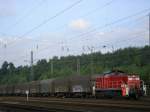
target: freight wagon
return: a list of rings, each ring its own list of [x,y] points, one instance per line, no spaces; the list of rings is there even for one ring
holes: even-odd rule
[[[65,96],[69,96],[70,92],[70,82],[68,77],[66,78],[58,78],[54,79],[53,83],[54,93],[55,96],[59,97],[62,96],[60,97]]]
[[[3,95],[1,96],[6,95],[7,95],[7,85],[0,85],[0,95]]]
[[[14,85],[7,85],[6,88],[7,95],[13,95],[14,89]]]
[[[54,88],[53,83],[54,79],[49,79],[45,80],[41,80],[40,83],[40,96],[54,96]]]
[[[30,94],[28,95],[33,96],[39,96],[40,94],[40,81],[33,81],[29,83],[29,92]]]
[[[69,78],[70,82],[70,93],[72,97],[89,97],[93,94],[91,94],[92,89],[92,85],[91,78],[92,77],[88,76],[74,75],[76,76],[72,76]]]
[[[16,84],[14,87],[14,91],[13,89],[14,93],[13,91],[14,95],[18,96],[22,95],[21,90],[23,86],[21,85],[23,84]]]
[[[29,90],[27,91],[31,90],[29,88],[29,83],[24,83],[22,84],[21,85],[21,94],[19,95],[25,96],[26,91]]]

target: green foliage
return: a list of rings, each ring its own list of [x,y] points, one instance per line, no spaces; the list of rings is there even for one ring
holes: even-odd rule
[[[100,52],[98,52],[90,54],[83,54],[80,56],[71,56],[63,57],[57,58],[59,57],[54,57],[48,61],[44,59],[38,61],[36,65],[33,66],[34,76],[34,80],[39,80],[57,77],[65,77],[71,75],[77,74],[77,60],[80,60],[80,74],[83,75],[87,75],[92,73],[91,71],[93,67],[93,74],[100,74],[104,72],[109,71],[112,69],[119,69],[131,74],[133,73],[135,74],[139,74],[143,80],[148,81],[150,77],[150,47],[146,46],[142,48],[130,48],[120,49],[116,51],[113,53],[109,53],[103,54]],[[9,84],[20,83],[29,81],[31,72],[30,73],[31,67],[27,66],[22,66],[16,67],[12,64],[14,63],[9,63],[5,61],[2,65],[2,66],[0,70],[0,83],[3,84]]]

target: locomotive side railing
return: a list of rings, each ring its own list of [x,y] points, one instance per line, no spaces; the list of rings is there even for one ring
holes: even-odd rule
[[[105,80],[105,81],[102,79],[98,79],[100,80],[96,82],[97,89],[98,88],[104,89],[111,88],[116,88],[114,89],[118,88],[122,88],[121,87],[122,82],[120,81],[115,81]]]

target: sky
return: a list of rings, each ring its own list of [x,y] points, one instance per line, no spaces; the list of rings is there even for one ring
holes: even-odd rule
[[[95,52],[99,51],[103,53],[110,52],[121,48],[130,47],[139,47],[143,46],[148,45],[148,15],[150,12],[150,0],[0,0],[0,66],[4,61],[13,62],[17,66],[24,65],[28,65],[30,61],[30,52],[33,51],[34,55],[34,63],[41,59],[46,59],[48,60],[55,56],[79,55],[85,53]]]

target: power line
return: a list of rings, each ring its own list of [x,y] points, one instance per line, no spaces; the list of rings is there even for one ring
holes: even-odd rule
[[[44,0],[43,0],[36,5],[38,6],[36,6],[31,9],[23,16],[19,19],[17,20],[19,21],[15,21],[17,22],[13,24],[12,26],[14,29],[14,25],[15,26],[25,19],[26,17],[31,15],[33,11],[39,7],[40,6],[42,6],[40,5],[44,3]]]
[[[106,3],[102,6],[98,7],[93,10],[88,12],[82,16],[80,17],[85,17],[89,15],[90,14],[94,14],[96,12],[101,10],[115,2],[117,0],[112,0]]]
[[[142,18],[143,19],[143,17],[146,17],[146,16],[143,16],[139,18],[137,18],[138,21],[140,19]],[[49,48],[49,47],[44,48],[41,51],[43,51],[45,49]],[[72,40],[72,39],[69,39],[69,40]],[[134,34],[136,34],[135,32]],[[109,33],[109,32],[106,32]],[[135,21],[135,20],[134,20]],[[141,32],[140,32],[141,33]],[[138,33],[139,34],[139,33]],[[74,38],[73,38],[74,39]],[[76,38],[75,39],[76,39]]]
[[[135,14],[134,13],[134,15],[135,15]],[[129,16],[128,15],[128,17],[129,17]],[[131,17],[131,16],[130,15],[130,17]]]
[[[67,10],[71,8],[75,5],[79,3],[80,1],[81,3],[81,0],[79,1],[67,8],[53,16],[48,19],[44,21],[40,24],[32,29],[21,36],[21,37],[26,35],[30,33],[44,24],[45,24],[52,19],[58,16],[58,15],[63,13]],[[114,0],[113,0],[109,2],[104,5],[105,6],[106,6],[112,3]],[[118,19],[120,20],[113,22],[113,24],[121,20],[122,20],[122,19]],[[109,25],[111,24],[106,24],[105,27]],[[94,30],[97,30],[95,29],[91,30],[90,32]],[[82,34],[78,36],[84,35],[85,34]],[[128,18],[126,17],[124,18],[122,18],[124,19]],[[149,9],[148,8],[148,10],[149,10]],[[145,10],[144,9],[144,11],[145,11]],[[143,11],[142,10],[142,12],[143,12]],[[133,16],[133,15],[132,14],[132,16]],[[131,16],[130,15],[130,17],[131,17]]]
[[[114,32],[114,30],[112,31],[103,32],[106,34],[106,33],[109,34],[109,33]],[[145,17],[147,16],[143,16],[134,20],[132,21],[138,20],[144,17]],[[82,36],[85,37],[89,37],[86,35]],[[73,37],[72,39],[68,39],[70,40],[74,39]],[[96,34],[97,34],[97,32],[93,33]],[[85,39],[84,37],[83,40]],[[137,25],[136,23],[135,25]],[[139,23],[138,22],[138,24],[139,24]]]
[[[106,24],[102,26],[99,26],[91,30],[86,32],[87,33],[83,33],[77,36],[73,36],[72,38],[77,37],[81,37],[88,34],[96,31],[97,30],[102,29],[109,26],[116,24],[123,21],[136,16],[140,14],[144,13],[150,10],[150,8],[146,8],[148,9],[145,9],[141,11],[128,16],[126,16],[114,21]]]
[[[61,15],[67,11],[71,9],[75,6],[82,2],[84,0],[78,0],[78,1],[72,4],[68,7],[64,9],[59,12],[58,12],[53,16],[50,17],[42,22],[38,25],[32,28],[32,29],[25,33],[21,36],[19,37],[23,37],[31,33],[32,32],[45,24],[46,24],[50,21]]]
[[[144,11],[144,13],[148,10],[150,10],[150,8],[143,10],[139,12],[135,13],[132,15],[127,16],[119,19],[110,23],[108,23],[102,26],[100,26],[96,28],[92,29],[88,31],[75,36],[72,36],[72,38],[69,37],[68,39],[70,40],[74,39],[78,39],[75,37],[83,37],[89,35],[89,34],[94,32],[98,30],[98,29],[102,29],[106,27],[108,27],[117,23],[121,22],[125,20],[139,15],[140,13],[141,15]],[[147,16],[148,15],[143,15],[145,16],[142,16],[136,19],[136,20],[140,20]],[[120,21],[119,22],[119,20],[120,20]],[[134,19],[134,21],[135,21],[135,20]]]
[[[94,9],[88,12],[81,16],[82,17],[84,17],[94,13],[97,11],[99,11],[104,8],[110,5],[115,1],[117,0],[112,0],[108,2],[103,5],[104,6],[97,7]],[[63,28],[67,26],[67,24],[65,24],[60,27],[61,28]],[[59,28],[56,28],[57,31]],[[38,41],[42,41],[40,40],[35,40]],[[20,36],[21,37],[24,35]],[[27,15],[29,15],[28,13]],[[18,23],[17,21],[16,23]],[[33,7],[33,9],[34,9],[34,8]],[[20,18],[20,20],[21,20],[21,19]],[[12,43],[13,43],[13,42],[12,41]],[[11,44],[11,43],[10,42],[10,44]]]
[[[39,39],[28,39],[32,41],[36,41],[41,43],[48,43],[49,44],[49,41],[48,40],[39,40]],[[145,15],[138,18],[132,21],[140,20],[147,16],[147,15],[145,16]],[[69,39],[69,40],[72,40],[72,39]],[[109,33],[108,31],[107,33]],[[11,44],[10,42],[9,44]],[[73,39],[74,39],[74,38]]]
[[[128,39],[130,38],[127,39],[119,40],[114,43],[115,44],[116,43],[120,43],[118,42],[124,43],[128,41],[130,41],[136,39],[138,38],[136,38]],[[136,36],[137,37],[137,35],[142,34],[143,34],[147,31],[144,32],[143,31],[136,33],[132,34],[132,38],[134,36],[135,37]],[[44,51],[44,50],[49,48],[51,46],[47,46],[41,49],[40,50],[40,51]],[[26,56],[23,56],[18,59],[25,57]],[[102,44],[105,45],[111,45],[109,44]],[[142,36],[138,37],[141,38],[141,37]],[[107,42],[109,41],[104,41]],[[41,52],[36,52],[39,53]],[[98,46],[97,48],[99,48]],[[18,60],[17,58],[16,60]],[[129,36],[129,35],[128,34],[128,36]],[[95,48],[96,48],[96,47],[95,46]]]
[[[92,14],[96,12],[97,11],[101,11],[99,10],[105,8],[105,7],[110,5],[111,4],[115,1],[117,0],[112,0],[106,3],[102,6],[98,7],[93,10],[92,10],[81,16],[82,17],[84,17],[90,14]],[[60,27],[61,28],[62,28],[66,26],[68,24],[65,24]],[[36,38],[36,41],[40,41],[42,40],[37,40]],[[58,27],[57,30],[59,29]]]
[[[99,44],[97,47],[96,46],[94,47],[96,51],[99,51],[99,50],[96,50],[96,49],[99,49],[100,47],[107,46],[107,47],[110,46],[110,47],[113,47],[113,51],[114,51],[114,45],[118,45],[118,42],[119,44],[125,43],[129,41],[131,42],[132,40],[137,40],[137,38],[141,38],[141,36],[139,36],[139,34],[145,34],[146,33],[146,31],[145,32],[139,32],[134,34],[133,36],[130,36],[130,37],[133,37],[131,39],[123,39],[123,40],[119,40],[112,43],[111,45],[108,41],[105,41],[105,43],[102,44]],[[135,35],[135,34],[138,34],[138,35]],[[139,37],[136,36],[139,36]],[[98,46],[101,45],[101,46]],[[133,38],[134,37],[134,38]]]
[[[7,28],[7,32],[8,31],[13,28],[19,24],[20,24],[20,22],[24,20],[29,16],[33,13],[32,12],[40,6],[42,6],[40,5],[44,3],[44,0],[41,0],[38,4],[30,9],[29,10],[29,11],[22,16],[14,23]],[[1,32],[2,35],[5,35],[6,33]]]
[[[141,20],[147,16],[148,15],[143,15],[145,16],[142,16],[132,21],[137,21]],[[44,41],[36,39],[37,40],[34,39],[33,41],[36,41],[45,43],[49,43],[49,42],[44,40]],[[69,39],[69,40],[76,39],[78,38],[71,38],[73,39]],[[109,33],[108,31],[107,33]],[[112,0],[112,1],[113,1],[114,0]],[[137,25],[137,24],[136,23],[136,25]]]
[[[82,18],[88,16],[88,15],[96,13],[96,12],[101,10],[106,7],[110,5],[115,1],[117,0],[112,0],[108,2],[103,5],[104,6],[97,7],[94,9],[78,17],[78,18]],[[61,29],[67,26],[69,24],[63,24],[62,26],[55,29],[56,30]]]
[[[113,42],[113,44],[116,44],[120,42],[122,43],[133,40],[139,38],[141,38],[141,36],[139,37],[136,36],[139,36],[140,34],[144,34],[148,31],[140,31],[142,32],[138,32],[131,35],[132,34],[124,35],[127,36],[133,37],[137,37],[137,38],[133,38],[129,40],[129,39],[118,40],[118,41]],[[111,43],[108,41],[103,41],[104,44],[102,45],[112,45],[108,43]]]
[[[40,50],[40,51],[44,51],[44,50],[49,48],[49,46],[47,46],[41,49]],[[123,41],[124,43],[126,40],[125,38],[124,40],[116,41],[116,43]],[[132,34],[133,35],[143,33],[143,31],[140,32]],[[26,56],[21,56],[19,59],[24,58]],[[129,34],[125,36],[130,36],[130,34]],[[105,41],[103,42],[107,42],[109,41]],[[18,59],[18,58],[16,59],[17,61]],[[14,59],[13,61],[15,61]],[[144,31],[144,33],[145,33],[145,32]],[[136,38],[135,37],[135,39],[136,39]],[[128,41],[128,40],[127,39],[127,41]],[[107,43],[107,45],[108,45],[108,44]],[[39,52],[38,51],[38,53],[39,53]]]
[[[141,32],[137,32],[133,34],[132,33],[133,36],[139,34],[137,35],[145,33],[147,31],[139,31]],[[39,50],[42,51],[43,51],[49,48],[51,46],[47,46],[41,49]],[[128,39],[123,39],[125,40],[117,41],[118,42],[119,42],[127,40]],[[129,35],[125,35],[125,36],[129,36],[132,34],[127,34]],[[53,46],[57,46],[55,45],[50,45]],[[104,41],[107,42],[109,41]],[[39,51],[38,53],[40,53]]]
[[[114,1],[116,1],[116,0],[112,0],[104,4],[103,6],[98,7],[91,11],[90,11],[80,17],[84,17],[90,14],[92,14],[95,13],[96,11],[100,11],[100,9],[102,9],[105,8],[107,6],[111,5]],[[57,14],[53,16],[51,18],[49,18],[49,20],[48,19],[42,22],[41,24],[43,23],[43,24],[46,24],[47,23],[47,20],[50,21],[52,19],[55,18],[55,16],[57,16]],[[30,31],[33,32],[30,30],[29,32],[27,32],[21,36],[18,37],[24,37],[26,35],[31,32]],[[65,24],[60,28],[65,27],[67,25]],[[15,42],[10,42],[9,45]],[[36,27],[33,28],[32,30],[34,31],[34,28],[36,29]],[[77,4],[83,0],[80,0]],[[76,3],[72,5],[76,5]],[[37,26],[37,28],[41,26]],[[73,7],[68,8],[69,9]],[[66,8],[67,9],[67,8]],[[63,13],[63,12],[62,12]],[[46,22],[46,23],[45,22]],[[39,24],[40,25],[40,24]],[[38,40],[37,40],[38,41]],[[41,40],[40,40],[41,41]]]
[[[66,63],[76,62],[76,60],[77,62],[76,57],[74,57],[74,60],[59,60],[61,59],[56,60],[57,61],[63,63],[63,62]],[[141,52],[142,53],[136,53],[139,55],[143,55],[143,53],[144,52],[145,53],[149,53],[149,51],[145,51]],[[93,53],[97,53],[101,51],[95,51],[97,52],[93,52]],[[91,61],[90,57],[89,59],[88,59],[90,63]],[[55,60],[54,60],[53,59],[53,64],[55,63]],[[96,62],[94,59],[93,62]],[[116,51],[119,50],[118,48]],[[101,55],[106,55],[104,54],[103,54]],[[143,45],[143,47],[144,47],[144,46]],[[86,54],[85,53],[85,55],[86,55]],[[39,60],[40,60],[40,59],[39,58]],[[81,63],[80,64],[81,66]],[[53,66],[53,65],[52,65],[52,66]]]
[[[83,1],[84,0],[77,0],[79,1],[75,2],[66,8],[58,12],[54,15],[45,20],[36,26],[32,28],[32,29],[23,34],[24,35],[19,36],[19,38],[21,38],[31,33],[32,32],[45,24],[46,24],[50,21],[61,15],[67,11],[71,9]],[[8,44],[13,44],[14,42],[10,43]]]

